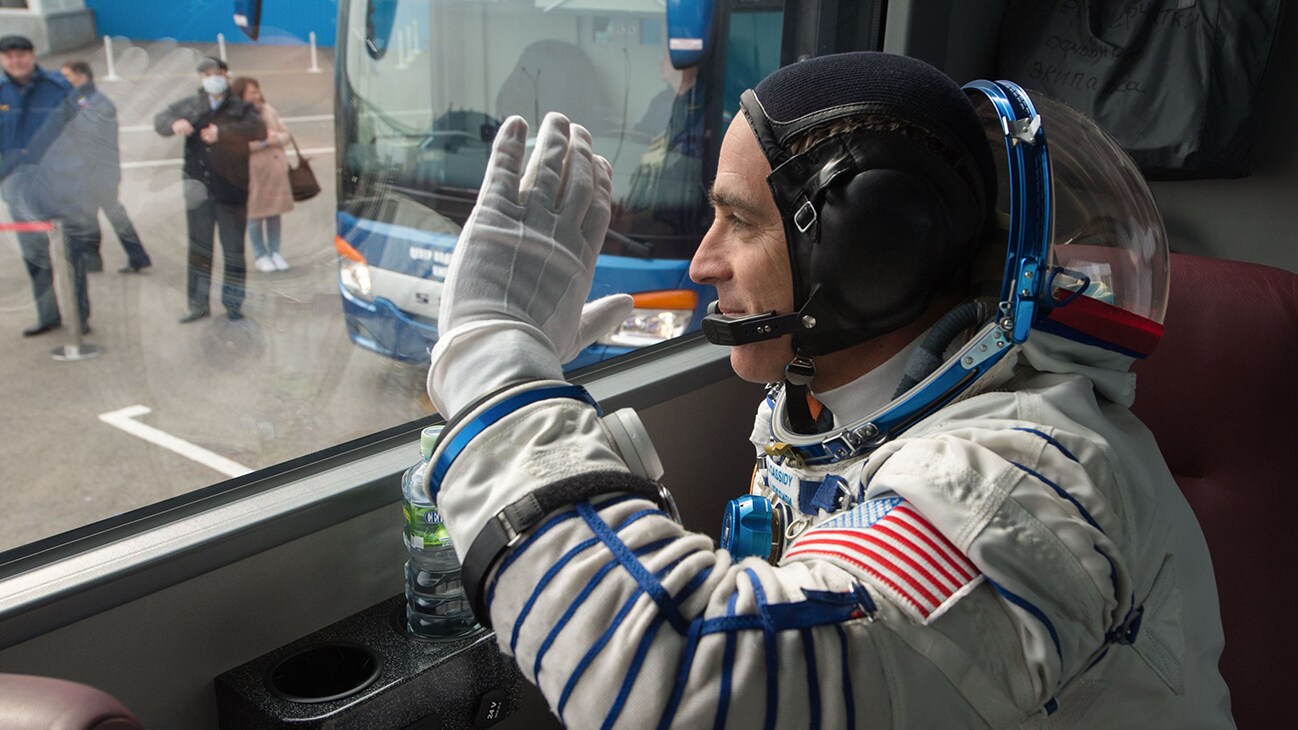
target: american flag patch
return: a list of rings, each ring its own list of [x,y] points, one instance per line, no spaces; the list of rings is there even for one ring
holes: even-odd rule
[[[907,502],[896,497],[864,502],[851,511],[865,510],[870,515],[865,526],[845,526],[842,521],[823,523],[807,531],[795,540],[784,555],[785,559],[827,559],[864,578],[920,623],[926,624],[939,616],[978,583],[982,576],[969,559],[964,555]],[[885,501],[890,503],[881,515],[879,509]]]

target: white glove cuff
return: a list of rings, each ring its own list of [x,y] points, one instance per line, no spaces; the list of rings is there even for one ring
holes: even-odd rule
[[[431,400],[441,414],[448,419],[478,398],[512,383],[536,380],[562,380],[562,367],[547,338],[535,327],[517,320],[476,320],[459,326],[442,335],[432,350],[427,386]]]

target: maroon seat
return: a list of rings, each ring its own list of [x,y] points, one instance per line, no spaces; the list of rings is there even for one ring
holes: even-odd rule
[[[1139,375],[1134,413],[1151,429],[1175,478],[1201,523],[1210,550],[1219,591],[1226,643],[1220,667],[1231,692],[1234,717],[1239,728],[1292,727],[1291,711],[1285,698],[1298,652],[1298,631],[1293,630],[1292,599],[1298,580],[1298,555],[1292,535],[1298,507],[1298,274],[1264,266],[1174,253],[1165,336],[1153,355],[1134,369]]]
[[[49,677],[0,673],[0,728],[7,730],[140,730],[141,724],[130,711],[109,694],[81,683]]]

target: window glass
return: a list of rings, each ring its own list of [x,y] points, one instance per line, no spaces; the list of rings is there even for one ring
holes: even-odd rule
[[[713,293],[688,281],[688,262],[711,219],[704,199],[727,114],[734,113],[738,92],[775,67],[780,37],[779,3],[749,4],[731,16],[721,45],[698,68],[677,70],[668,63],[662,0],[340,0],[336,3],[262,3],[256,43],[235,25],[228,0],[198,0],[183,13],[152,13],[150,3],[92,4],[107,42],[91,36],[51,49],[37,37],[30,68],[5,64],[11,83],[0,100],[0,164],[4,174],[0,223],[36,224],[0,232],[0,331],[4,400],[10,411],[0,449],[6,473],[6,509],[0,512],[0,552],[251,474],[432,414],[423,386],[428,350],[436,339],[440,288],[456,239],[476,196],[496,129],[512,113],[527,118],[533,134],[545,111],[560,110],[592,131],[597,151],[613,163],[615,213],[599,264],[593,297],[620,290],[638,296],[635,316],[566,365],[579,368],[695,329]],[[288,175],[302,160],[313,170],[320,194],[294,202]]]

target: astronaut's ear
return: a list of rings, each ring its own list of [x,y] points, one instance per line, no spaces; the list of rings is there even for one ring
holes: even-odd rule
[[[926,177],[894,169],[878,168],[862,171],[826,191],[820,214],[820,243],[813,248],[810,264],[813,281],[841,283],[827,294],[857,321],[882,322],[908,318],[923,310],[935,289],[945,283],[937,273],[945,270],[951,221],[940,193]]]

